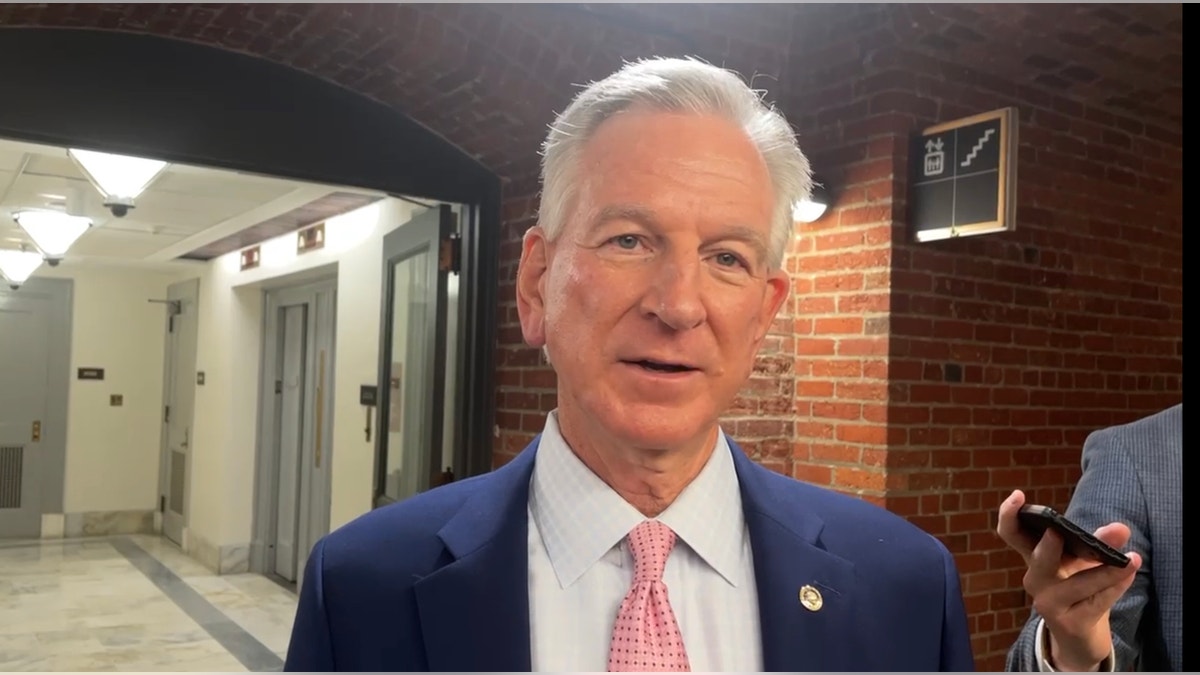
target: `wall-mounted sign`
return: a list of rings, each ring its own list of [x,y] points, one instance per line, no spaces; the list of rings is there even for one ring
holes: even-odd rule
[[[258,267],[261,262],[261,249],[258,245],[242,250],[240,256],[240,270],[244,271]]]
[[[910,154],[910,222],[916,240],[921,242],[1006,231],[1015,229],[1016,189],[1017,113],[1015,108],[1006,108],[928,127],[914,138]]]
[[[77,378],[80,380],[104,380],[104,376],[105,372],[103,368],[89,367],[80,367],[77,371]]]

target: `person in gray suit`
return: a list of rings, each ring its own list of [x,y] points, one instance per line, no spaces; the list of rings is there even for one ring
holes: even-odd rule
[[[1008,655],[1007,671],[1178,671],[1182,669],[1182,408],[1181,404],[1134,422],[1097,431],[1087,438],[1082,455],[1083,472],[1065,515],[1112,546],[1126,550],[1132,562],[1125,568],[1102,566],[1063,554],[1062,538],[1050,532],[1038,543],[1018,528],[1017,513],[1026,500],[1021,490],[1015,491],[1001,505],[997,531],[1008,545],[1022,554],[1028,566],[1023,585],[1032,598],[1034,610]]]

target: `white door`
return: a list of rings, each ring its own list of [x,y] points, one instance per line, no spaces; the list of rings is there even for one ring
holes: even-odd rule
[[[199,279],[194,279],[169,285],[166,300],[166,340],[164,360],[164,390],[162,440],[162,454],[160,468],[160,508],[164,536],[178,544],[183,545],[182,535],[187,516],[187,479],[189,472],[195,390],[197,379],[196,364],[198,316]]]
[[[0,375],[0,538],[37,538],[41,530],[40,469],[39,462],[47,408],[47,382],[49,331],[50,323],[48,314],[37,300],[23,297],[15,293],[0,294]]]

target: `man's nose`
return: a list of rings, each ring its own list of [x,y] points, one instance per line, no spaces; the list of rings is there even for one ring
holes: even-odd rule
[[[706,320],[707,315],[702,296],[701,282],[702,284],[701,264],[700,260],[688,260],[671,259],[661,261],[656,272],[649,280],[650,286],[644,296],[642,309],[646,314],[654,316],[673,330],[680,331],[697,327]]]

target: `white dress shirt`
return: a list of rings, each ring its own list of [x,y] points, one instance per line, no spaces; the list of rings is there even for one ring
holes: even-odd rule
[[[553,412],[548,417],[537,452],[529,499],[529,572],[531,663],[533,671],[606,671],[611,637],[619,608],[633,581],[633,559],[624,537],[646,518],[584,465],[565,443]],[[759,611],[752,556],[733,459],[724,432],[720,432],[713,455],[697,477],[658,518],[677,534],[677,543],[669,557],[663,577],[693,671],[761,671],[762,657]]]
[[[1040,672],[1059,672],[1050,664],[1049,651],[1050,637],[1044,619],[1039,619],[1035,640],[1035,651]],[[1115,644],[1105,662],[1101,663],[1097,672],[1115,672]]]

